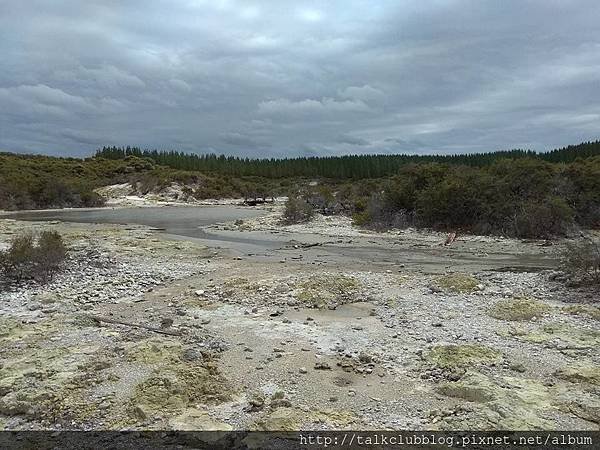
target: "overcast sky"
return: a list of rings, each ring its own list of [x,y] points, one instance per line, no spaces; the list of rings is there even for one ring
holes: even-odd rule
[[[0,149],[73,156],[89,155],[101,145],[128,145],[252,156],[288,156],[320,154],[469,152],[516,148],[548,149],[600,137],[600,0],[471,0],[390,0],[255,1],[211,0],[0,0]]]

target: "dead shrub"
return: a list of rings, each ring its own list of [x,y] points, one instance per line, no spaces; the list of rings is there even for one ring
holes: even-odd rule
[[[585,237],[576,242],[568,244],[562,254],[561,263],[562,269],[581,284],[586,285],[593,285],[600,286],[600,240],[587,237]]]
[[[67,255],[67,250],[61,235],[54,231],[43,231],[37,239],[30,233],[19,234],[13,238],[8,249],[0,252],[0,270],[4,275],[6,279],[19,282],[25,279],[37,279],[41,281],[46,281],[59,271],[62,266]]]
[[[302,223],[310,221],[314,215],[314,208],[304,199],[300,197],[294,197],[290,196],[285,204],[285,209],[283,215],[283,223],[290,224]]]
[[[62,237],[57,231],[45,231],[41,233],[36,250],[38,259],[37,264],[38,274],[45,278],[52,277],[52,275],[58,271],[66,258],[67,254],[67,250]]]

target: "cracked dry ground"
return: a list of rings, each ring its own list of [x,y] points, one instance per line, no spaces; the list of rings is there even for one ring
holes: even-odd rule
[[[563,289],[559,284],[548,280],[548,272],[527,273],[493,272],[429,274],[410,268],[348,267],[232,258],[193,243],[169,240],[142,227],[3,222],[0,243],[22,227],[59,229],[72,249],[68,271],[45,287],[5,288],[0,305],[0,426],[6,429],[248,429],[271,430],[322,429],[598,429],[600,418],[599,310],[594,297]],[[129,325],[150,326],[154,331]]]

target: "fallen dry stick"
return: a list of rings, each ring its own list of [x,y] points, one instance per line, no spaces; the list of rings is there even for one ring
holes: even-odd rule
[[[95,321],[100,323],[102,322],[122,325],[131,327],[144,329],[150,331],[161,334],[173,336],[183,336],[180,332],[164,330],[165,329],[160,329],[140,324],[136,324],[118,320],[104,317],[94,316],[90,316],[91,319]]]

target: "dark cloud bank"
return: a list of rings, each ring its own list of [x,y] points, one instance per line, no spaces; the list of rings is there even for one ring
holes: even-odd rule
[[[413,153],[486,151],[513,148],[547,149],[600,136],[600,3],[596,0],[570,2],[558,0],[493,0],[371,1],[346,0],[316,1],[139,0],[135,1],[28,0],[0,2],[0,149],[64,155],[86,155],[102,144],[130,145],[254,156],[406,152]]]

